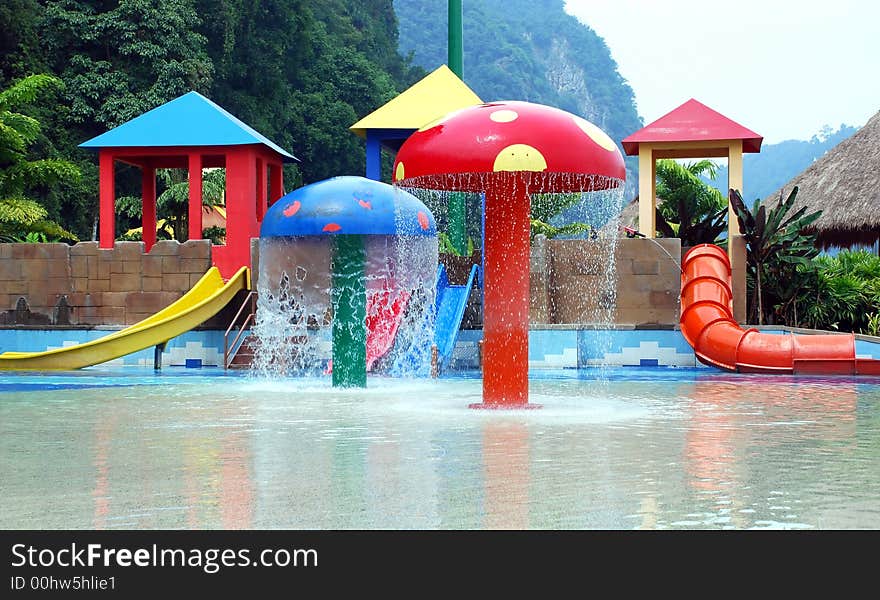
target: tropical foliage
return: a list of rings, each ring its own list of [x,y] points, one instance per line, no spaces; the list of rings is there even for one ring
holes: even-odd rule
[[[438,252],[441,254],[446,254],[454,256],[472,256],[476,248],[473,237],[468,236],[464,253],[455,247],[448,234],[444,232],[440,232],[438,235]]]
[[[715,178],[717,166],[711,160],[702,160],[683,164],[667,158],[656,162],[656,191],[659,202],[656,211],[656,227],[663,237],[679,237],[683,246],[692,246],[703,243],[716,243],[720,234],[726,230],[727,202],[719,191],[705,183],[701,177]]]
[[[746,241],[748,273],[752,281],[752,298],[750,304],[750,321],[763,325],[767,313],[779,305],[784,313],[791,304],[792,310],[797,310],[796,300],[804,287],[809,284],[811,261],[818,253],[815,243],[816,234],[808,234],[803,231],[821,215],[821,210],[807,214],[805,206],[791,212],[799,189],[794,187],[786,199],[781,194],[777,203],[769,209],[758,198],[750,209],[746,206],[739,191],[730,189],[730,201],[736,213],[741,233]],[[771,286],[770,302],[765,301],[765,287]]]
[[[424,70],[410,66],[397,52],[397,23],[390,0],[255,0],[245,3],[220,0],[11,0],[0,4],[0,19],[5,29],[0,44],[0,86],[34,72],[49,72],[65,82],[57,98],[44,98],[33,114],[44,126],[34,150],[43,156],[59,156],[76,165],[83,174],[81,182],[67,181],[35,190],[32,197],[43,205],[48,216],[85,238],[92,237],[97,220],[97,168],[94,154],[78,148],[78,144],[160,104],[192,90],[201,92],[302,160],[284,170],[287,189],[335,175],[363,173],[364,143],[347,128],[424,75]],[[121,196],[140,195],[140,171],[121,165],[116,174],[117,193]],[[115,228],[120,232],[139,225],[127,212],[120,215]]]
[[[835,256],[819,256],[808,269],[802,269],[807,281],[799,297],[800,312],[795,323],[814,328],[866,333],[876,336],[880,330],[880,257],[865,251],[842,251]]]
[[[533,240],[536,235],[543,235],[549,239],[561,236],[582,237],[594,231],[590,224],[582,222],[571,222],[558,225],[551,224],[552,217],[582,201],[582,196],[578,194],[532,194],[530,206],[530,239]]]
[[[841,251],[835,256],[819,255],[814,235],[804,232],[821,215],[821,211],[807,213],[805,207],[792,211],[798,189],[794,187],[787,198],[781,195],[775,205],[769,206],[756,201],[751,209],[747,208],[737,190],[730,190],[730,200],[736,212],[747,247],[749,300],[749,321],[760,324],[769,323],[826,330],[835,330],[876,335],[880,332],[880,257],[868,251]]]
[[[180,169],[158,169],[156,181],[164,187],[164,191],[158,196],[156,201],[157,219],[163,220],[168,230],[166,234],[168,238],[183,241],[188,240],[188,216],[189,194],[188,171]],[[205,172],[202,187],[202,204],[206,212],[210,212],[211,208],[223,204],[225,196],[225,169],[213,169]],[[140,219],[142,215],[142,199],[130,196],[117,198],[116,210],[134,218]],[[218,237],[218,232],[212,231],[214,237]]]
[[[32,155],[32,147],[38,141],[41,131],[41,123],[35,118],[18,111],[26,109],[42,98],[61,89],[61,80],[47,75],[33,75],[15,82],[0,92],[0,238],[4,241],[41,241],[76,240],[76,236],[48,218],[48,211],[32,196],[40,189],[64,180],[77,181],[81,175],[74,165],[64,160],[53,158],[36,159]]]

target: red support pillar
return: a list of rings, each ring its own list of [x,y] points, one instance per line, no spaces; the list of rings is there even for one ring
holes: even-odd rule
[[[200,154],[196,153],[189,154],[189,194],[188,217],[188,239],[193,240],[198,239],[202,239],[202,216],[203,212],[202,207],[202,158]]]
[[[267,193],[266,170],[266,164],[263,159],[258,157],[256,160],[256,221],[261,222],[267,209]]]
[[[113,249],[115,236],[115,184],[114,157],[108,149],[101,149],[99,154],[99,248]]]
[[[269,169],[270,187],[270,196],[268,202],[270,206],[284,195],[283,178],[283,168],[281,163],[275,163],[270,165]]]
[[[486,194],[485,209],[485,239],[483,381],[483,403],[473,406],[481,408],[527,408],[537,406],[528,404],[528,335],[530,254],[529,231],[530,199],[523,181],[516,181],[517,173],[495,173]]]
[[[142,236],[145,246],[145,251],[148,253],[156,241],[156,227],[157,223],[156,204],[156,176],[155,169],[151,166],[146,165],[142,167]]]
[[[230,277],[240,266],[250,266],[250,239],[259,235],[259,230],[256,218],[256,173],[253,153],[247,146],[228,150],[226,157],[226,244],[222,251],[214,252],[215,262],[224,277]]]

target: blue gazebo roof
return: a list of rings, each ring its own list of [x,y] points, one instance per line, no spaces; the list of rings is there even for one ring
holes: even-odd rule
[[[437,230],[433,214],[419,199],[402,189],[380,182],[356,176],[338,176],[298,188],[279,199],[266,213],[260,231],[260,238],[348,234],[365,235],[405,235],[437,237]]]
[[[298,159],[215,103],[194,90],[151,110],[109,131],[79,145],[85,148],[129,147],[166,147],[219,146],[263,144],[283,156],[286,163]]]

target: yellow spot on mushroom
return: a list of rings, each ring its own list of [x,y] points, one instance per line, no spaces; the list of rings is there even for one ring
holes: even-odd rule
[[[493,167],[493,171],[535,171],[539,172],[547,169],[547,163],[543,155],[535,148],[526,144],[515,144],[506,147],[499,152],[495,159]]]
[[[495,111],[490,114],[490,119],[495,122],[502,123],[506,123],[514,121],[518,118],[518,113],[515,111],[507,109],[503,109]]]
[[[395,172],[395,179],[396,181],[400,181],[404,179],[404,166],[403,162],[399,162],[397,165]]]
[[[598,145],[606,150],[611,151],[617,150],[617,147],[610,137],[596,125],[580,117],[574,116],[573,119],[576,125],[582,130]]]

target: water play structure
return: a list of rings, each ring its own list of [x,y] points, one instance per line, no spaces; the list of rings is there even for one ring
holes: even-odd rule
[[[525,102],[497,102],[462,109],[424,126],[404,143],[397,156],[394,169],[394,182],[401,187],[485,193],[484,232],[483,397],[483,405],[494,407],[526,407],[528,403],[528,350],[530,193],[579,193],[620,187],[625,177],[623,159],[615,143],[593,123],[559,109]]]
[[[807,335],[762,333],[753,328],[743,330],[733,317],[730,262],[727,254],[717,246],[705,244],[689,249],[682,262],[681,331],[699,359],[706,364],[729,371],[751,373],[846,375],[880,375],[880,360],[857,357],[854,334],[815,334]]]
[[[210,101],[192,91],[82,145],[101,151],[101,248],[65,253],[68,262],[51,266],[41,258],[20,256],[56,276],[51,294],[77,296],[81,307],[106,306],[130,291],[166,301],[121,323],[138,322],[96,340],[41,352],[6,352],[0,356],[0,370],[76,370],[155,346],[157,359],[165,343],[216,315],[240,291],[250,289],[251,240],[260,232],[260,324],[271,365],[285,365],[282,373],[331,373],[336,387],[363,387],[368,372],[422,376],[441,373],[451,366],[464,314],[477,286],[482,296],[482,408],[529,408],[530,207],[533,194],[577,195],[582,207],[593,201],[591,194],[621,194],[624,177],[623,158],[615,143],[595,124],[557,108],[517,101],[484,103],[444,66],[351,127],[367,139],[367,178],[335,177],[283,195],[281,164],[297,159]],[[681,332],[700,361],[718,368],[746,373],[879,374],[877,354],[857,355],[859,341],[849,334],[775,335],[744,328],[744,269],[731,268],[731,260],[743,261],[744,249],[733,227],[727,254],[716,246],[689,253],[683,263],[682,289],[650,290],[643,301],[675,307],[674,299],[681,295]],[[161,252],[127,261],[128,250],[110,248],[113,238],[114,163],[120,161],[142,168],[144,250],[155,244],[155,168],[190,168],[190,238],[201,238],[201,168],[224,165],[227,171],[227,245],[208,247],[205,254],[215,266],[195,283],[209,263],[185,273],[165,273],[164,267],[193,262],[191,257]],[[623,140],[626,153],[640,156],[641,233],[652,238],[655,197],[652,166],[657,159],[705,156],[728,158],[731,188],[742,186],[741,153],[760,150],[761,137],[693,99]],[[464,234],[464,195],[481,198],[484,227],[481,241],[485,272],[476,264],[464,280],[451,281],[446,266],[438,260],[436,221],[416,192],[438,193],[449,238]],[[599,306],[610,307],[632,282],[611,281],[609,290],[596,288],[594,279],[590,289],[565,288],[565,293],[600,296]],[[378,182],[381,147],[397,152],[391,186]],[[635,254],[628,274],[663,276]],[[600,322],[583,311],[566,311],[567,323]],[[81,287],[86,278],[105,268],[104,287]],[[577,267],[591,274],[599,268],[588,260]],[[165,287],[165,280],[182,279],[178,287]],[[594,263],[614,263],[612,246],[611,254]]]
[[[408,313],[421,324],[423,312],[431,309],[432,276],[437,265],[437,231],[433,215],[415,196],[387,184],[360,177],[339,176],[300,188],[280,199],[267,213],[261,229],[259,286],[260,299],[257,328],[272,363],[285,364],[278,351],[298,353],[304,367],[309,353],[320,359],[317,342],[321,328],[331,328],[332,373],[334,386],[365,387],[367,371],[389,352],[397,340],[401,323]],[[273,337],[278,328],[293,330],[293,346]],[[281,315],[285,321],[264,326],[262,320]],[[433,317],[429,317],[428,328],[433,329]],[[267,344],[267,338],[277,341]]]
[[[250,272],[248,267],[242,267],[225,282],[221,276],[218,267],[211,267],[192,289],[178,300],[150,317],[123,329],[86,343],[39,352],[5,352],[0,355],[0,370],[63,370],[78,369],[106,362],[151,347],[161,348],[169,340],[196,327],[223,309],[239,291],[250,289]]]

